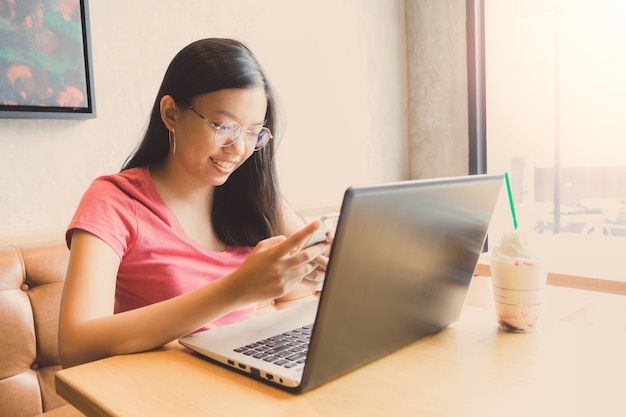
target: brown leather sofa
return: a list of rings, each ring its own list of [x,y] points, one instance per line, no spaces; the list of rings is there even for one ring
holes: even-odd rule
[[[59,306],[69,253],[63,241],[58,240],[53,242],[10,245],[0,246],[0,417],[29,417],[43,414],[47,417],[56,416],[83,416],[78,411],[56,394],[55,390],[54,373],[61,369],[58,354],[57,337]]]
[[[57,347],[59,307],[69,255],[69,251],[63,240],[58,240],[36,243],[0,243],[0,417],[30,417],[40,415],[47,417],[84,416],[55,393],[54,374],[61,369]],[[309,288],[301,288],[281,298],[259,304],[259,311],[264,313],[289,306],[314,296]]]

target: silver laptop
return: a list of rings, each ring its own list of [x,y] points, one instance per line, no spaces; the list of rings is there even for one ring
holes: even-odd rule
[[[181,338],[180,343],[203,356],[250,376],[293,392],[305,392],[447,327],[458,319],[480,254],[486,238],[487,231],[502,185],[503,175],[481,175],[444,179],[407,181],[373,186],[351,187],[345,192],[323,290],[317,301]]]

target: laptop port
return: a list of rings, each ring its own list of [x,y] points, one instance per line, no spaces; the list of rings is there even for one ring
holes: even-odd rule
[[[246,369],[246,365],[244,364],[239,363],[238,365],[240,369],[244,370]]]
[[[235,365],[235,362],[234,361],[229,359],[230,360],[227,360],[228,365],[233,366]]]
[[[266,373],[266,377],[269,381],[273,381],[274,380],[274,376],[272,374]]]

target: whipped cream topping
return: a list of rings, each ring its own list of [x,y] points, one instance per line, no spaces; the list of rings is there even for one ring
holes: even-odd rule
[[[513,261],[519,259],[536,261],[537,257],[530,247],[528,240],[525,236],[516,232],[506,232],[501,236],[500,240],[493,248],[491,252],[492,258],[503,260],[509,260]]]

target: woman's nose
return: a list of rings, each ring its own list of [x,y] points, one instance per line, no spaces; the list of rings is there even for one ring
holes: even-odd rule
[[[223,148],[225,151],[232,154],[242,155],[246,153],[246,139],[245,134],[246,133],[242,132],[238,139],[228,146]]]

